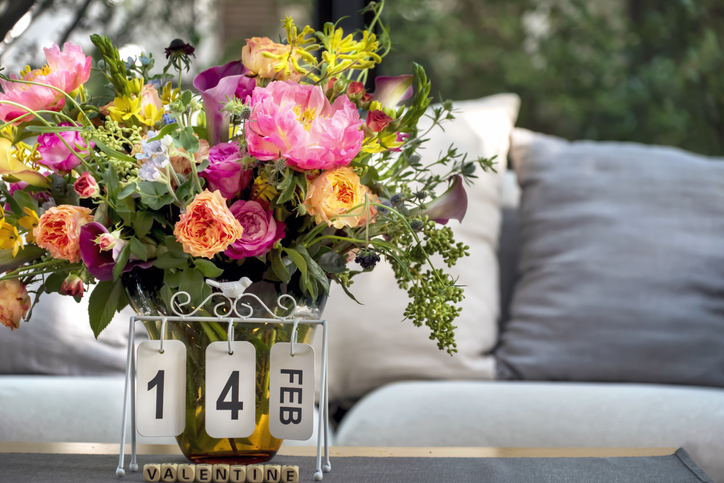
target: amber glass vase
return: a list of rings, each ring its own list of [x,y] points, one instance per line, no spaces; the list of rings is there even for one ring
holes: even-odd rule
[[[256,349],[256,424],[254,433],[246,438],[214,438],[208,435],[205,429],[205,354],[208,343],[227,340],[228,322],[167,322],[165,338],[180,340],[186,345],[187,359],[186,421],[183,433],[176,437],[180,449],[189,460],[196,463],[248,464],[267,461],[275,455],[283,442],[269,433],[269,352],[275,342],[289,342],[291,338],[292,324],[275,323],[269,313],[250,297],[246,297],[242,300],[253,308],[253,317],[271,319],[267,324],[239,323],[234,324],[234,341],[250,341]],[[254,282],[245,292],[256,294],[275,315],[309,320],[321,318],[326,296],[313,300],[292,289],[297,286],[293,280],[289,285],[262,281]],[[167,306],[161,294],[163,283],[163,271],[154,268],[136,269],[123,275],[123,281],[129,301],[137,313],[144,316],[174,315]],[[299,323],[297,338],[299,343],[311,343],[314,332],[314,326]],[[297,305],[295,312],[277,305],[278,298],[282,293],[295,297]],[[221,282],[238,280],[245,275],[243,270],[233,268],[224,271],[224,276],[214,279]],[[151,339],[158,340],[162,325],[159,321],[143,322]],[[216,297],[197,312],[195,316],[211,316],[218,301]],[[246,315],[240,308],[239,313]]]

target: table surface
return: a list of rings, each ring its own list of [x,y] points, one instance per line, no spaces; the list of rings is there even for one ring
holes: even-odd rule
[[[483,447],[330,447],[330,457],[412,457],[469,458],[474,457],[489,458],[512,457],[615,457],[664,456],[674,454],[678,448],[621,448],[615,447],[593,448],[505,448]],[[119,454],[120,444],[82,443],[48,443],[0,442],[0,453],[44,453],[67,454]],[[177,445],[169,445],[137,444],[137,453],[151,455],[181,455]],[[278,454],[282,456],[316,456],[316,446],[283,446]],[[126,445],[126,454],[130,454],[130,445]]]

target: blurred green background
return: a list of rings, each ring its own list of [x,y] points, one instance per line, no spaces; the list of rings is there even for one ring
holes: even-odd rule
[[[412,62],[422,63],[433,83],[433,95],[460,101],[502,92],[515,92],[523,98],[518,126],[571,139],[617,140],[677,146],[697,153],[724,155],[724,2],[717,0],[387,0],[384,21],[390,25],[394,48],[376,74],[393,75],[410,72]],[[0,62],[12,73],[17,65],[36,62],[38,47],[67,39],[87,45],[87,34],[101,30],[133,54],[141,49],[155,51],[157,56],[169,41],[178,36],[196,44],[198,69],[237,57],[246,37],[265,35],[276,39],[280,32],[278,19],[291,14],[301,24],[314,22],[316,11],[325,0],[171,0],[150,2],[145,0],[0,0]],[[32,5],[18,16],[19,5]],[[20,21],[29,23],[22,32],[17,25]]]

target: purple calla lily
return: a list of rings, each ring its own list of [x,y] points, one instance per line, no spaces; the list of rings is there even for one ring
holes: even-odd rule
[[[213,67],[202,72],[194,78],[193,85],[201,94],[205,110],[207,126],[207,139],[211,146],[228,141],[229,118],[220,111],[227,100],[236,97],[243,99],[250,95],[256,85],[255,80],[246,76],[248,69],[239,61],[233,61],[223,65]]]
[[[451,185],[446,192],[429,204],[423,215],[427,215],[431,220],[444,225],[451,219],[455,219],[462,222],[467,210],[468,202],[466,193],[461,176],[457,174],[452,180]]]
[[[412,96],[413,92],[413,75],[402,75],[394,77],[384,76],[375,77],[375,90],[373,94],[373,100],[381,103],[384,108],[393,108],[402,101]]]
[[[96,239],[103,234],[109,233],[106,227],[97,222],[90,222],[81,227],[79,238],[81,257],[89,272],[99,281],[107,281],[113,279],[113,269],[116,263],[111,250],[103,251],[96,242]],[[153,262],[142,262],[138,260],[133,261],[129,261],[122,272],[127,272],[136,266],[143,268],[149,268]]]

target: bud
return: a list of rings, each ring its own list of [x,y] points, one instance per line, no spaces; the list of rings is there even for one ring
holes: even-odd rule
[[[334,90],[334,85],[337,80],[337,78],[332,77],[327,83],[325,87],[325,92]]]
[[[385,129],[389,125],[392,120],[387,114],[380,110],[374,110],[376,111],[369,112],[367,116],[367,126],[371,131],[375,132],[379,132]]]
[[[364,85],[360,82],[356,81],[352,81],[349,85],[347,89],[347,95],[351,97],[357,96],[361,94],[364,94]]]
[[[90,173],[86,171],[76,180],[73,186],[75,190],[79,197],[84,199],[94,197],[99,195],[99,187],[96,181]]]
[[[60,293],[64,295],[69,295],[78,297],[82,297],[84,291],[83,282],[81,278],[76,274],[71,273],[63,282],[61,288]]]
[[[365,269],[373,269],[380,260],[380,256],[372,249],[368,248],[364,248],[359,250],[355,258],[355,262],[361,265]]]
[[[95,242],[99,247],[103,251],[107,251],[113,249],[120,234],[118,231],[115,231],[111,233],[106,233],[102,234],[97,237]]]
[[[410,227],[415,231],[420,231],[424,226],[424,224],[422,220],[416,218],[411,220],[410,221]]]

